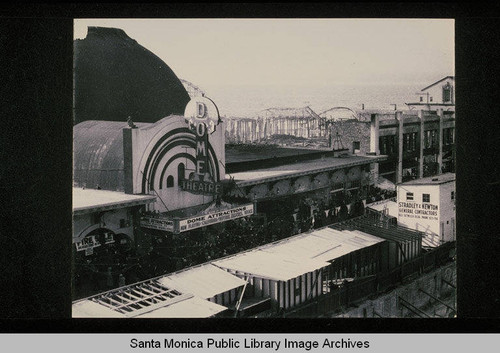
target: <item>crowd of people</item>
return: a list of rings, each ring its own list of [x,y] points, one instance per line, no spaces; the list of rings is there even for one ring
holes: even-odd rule
[[[289,200],[274,200],[267,204],[263,203],[259,214],[205,227],[175,235],[157,231],[147,235],[152,239],[148,250],[138,254],[134,247],[122,248],[116,242],[94,248],[94,254],[87,256],[82,251],[74,254],[75,264],[75,297],[80,298],[107,290],[176,271],[253,248],[297,234],[363,215],[365,211],[363,202],[354,196],[345,194],[340,197],[332,198],[327,202],[321,199],[302,198],[293,202]],[[372,187],[367,195],[366,202],[369,203],[395,197],[395,192]]]

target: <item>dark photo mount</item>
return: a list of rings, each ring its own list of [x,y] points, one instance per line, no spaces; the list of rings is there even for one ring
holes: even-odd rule
[[[10,18],[0,21],[0,38],[2,47],[3,81],[1,98],[4,121],[1,140],[3,200],[1,229],[2,251],[2,311],[1,332],[139,332],[146,329],[137,323],[100,320],[95,321],[71,320],[71,272],[71,179],[72,121],[67,117],[72,115],[72,66],[73,44],[71,19],[23,18]],[[498,144],[493,111],[499,90],[495,79],[499,68],[488,63],[497,62],[499,51],[498,21],[490,18],[492,11],[498,12],[498,5],[491,8],[464,6],[459,10],[458,5],[452,3],[447,7],[442,6],[431,16],[456,17],[457,93],[457,144],[461,147],[457,154],[457,193],[463,201],[457,203],[458,233],[465,236],[457,243],[458,281],[458,319],[410,322],[403,320],[382,321],[378,330],[386,332],[497,332],[500,294],[496,283],[499,243],[495,221],[498,217],[498,174],[495,169]],[[201,331],[222,332],[294,331],[299,332],[374,332],[374,323],[356,319],[346,320],[278,320],[258,322],[245,320],[230,325],[224,320],[214,324],[204,320],[160,322],[151,322],[148,329],[154,332],[192,332],[194,326]],[[120,12],[116,9],[89,7],[84,17],[111,16]],[[320,15],[307,6],[302,13],[296,6],[289,6],[284,16]],[[420,17],[431,14],[413,7],[404,16]],[[398,5],[393,13],[391,17],[403,16],[404,5]],[[43,17],[54,16],[51,7],[41,12]],[[46,326],[30,319],[49,319],[51,324]],[[67,17],[67,12],[55,11],[56,17]],[[71,6],[70,11],[81,17],[82,12]],[[327,15],[335,16],[335,8],[328,7]],[[254,7],[256,14],[262,16],[262,7]],[[340,15],[349,15],[345,7],[341,7]],[[19,17],[23,12],[13,10],[14,17]],[[218,16],[211,7],[210,16]],[[371,10],[358,5],[362,12]]]

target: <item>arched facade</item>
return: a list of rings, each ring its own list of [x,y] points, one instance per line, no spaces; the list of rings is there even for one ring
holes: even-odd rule
[[[215,199],[215,194],[190,192],[183,189],[182,180],[191,180],[199,178],[196,167],[203,163],[204,174],[201,180],[206,182],[217,183],[225,179],[224,125],[222,121],[218,121],[218,116],[206,123],[207,132],[201,145],[194,125],[189,116],[170,115],[154,124],[137,128],[126,128],[123,132],[125,161],[129,160],[124,169],[126,193],[153,195],[157,197],[156,203],[150,205],[150,211],[166,212],[210,203]],[[204,159],[200,162],[200,155],[203,151]],[[203,96],[196,99],[203,100]]]

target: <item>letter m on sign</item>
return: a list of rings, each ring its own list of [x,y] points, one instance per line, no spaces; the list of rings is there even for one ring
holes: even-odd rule
[[[208,171],[208,136],[206,128],[199,131],[203,131],[203,134],[196,133],[196,173],[200,175],[205,175]],[[204,123],[200,123],[200,125],[202,124]]]
[[[196,154],[197,158],[201,158],[206,157],[206,142],[204,138],[198,138],[196,142]]]

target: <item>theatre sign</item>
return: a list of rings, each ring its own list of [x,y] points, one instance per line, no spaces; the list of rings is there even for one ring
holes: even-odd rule
[[[253,215],[255,210],[254,204],[250,203],[215,211],[210,213],[198,215],[191,217],[183,218],[179,217],[173,218],[169,218],[166,216],[158,215],[153,217],[147,216],[142,217],[140,223],[142,227],[147,228],[161,230],[177,234],[183,232],[235,219]]]
[[[221,194],[222,190],[222,185],[214,180],[217,177],[210,172],[209,163],[209,135],[215,132],[220,121],[218,110],[213,102],[204,97],[197,97],[188,103],[185,110],[185,116],[188,120],[190,128],[195,134],[196,140],[195,171],[192,179],[180,181],[181,190],[196,194],[215,195]]]
[[[179,231],[182,232],[222,222],[247,216],[254,214],[254,204],[247,204],[245,205],[241,205],[235,208],[227,209],[212,213],[204,215],[200,215],[195,217],[179,220]]]

